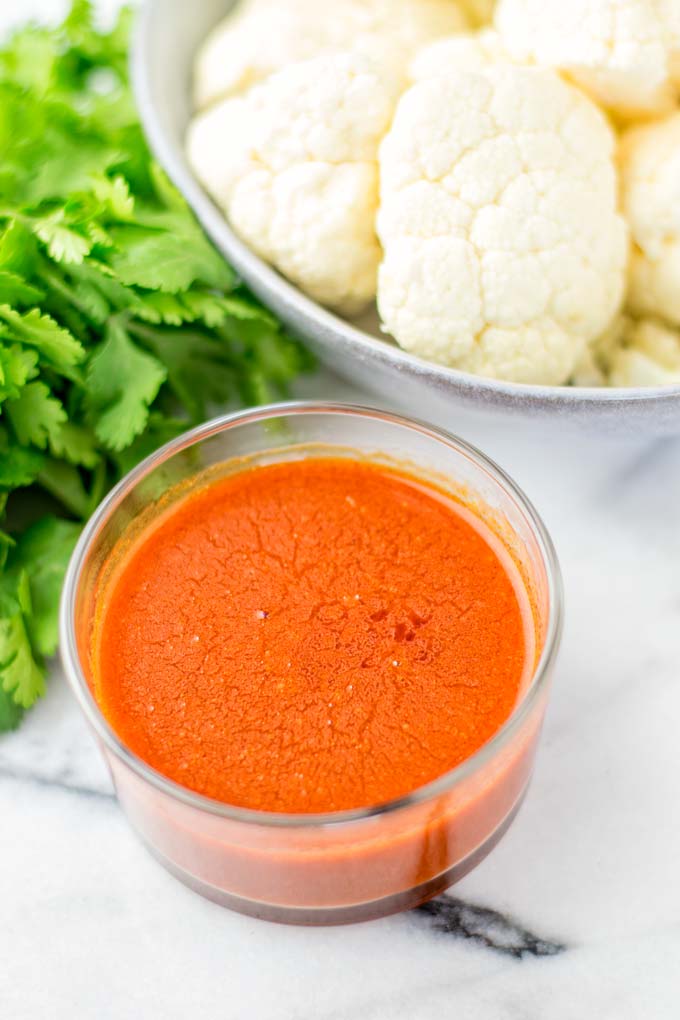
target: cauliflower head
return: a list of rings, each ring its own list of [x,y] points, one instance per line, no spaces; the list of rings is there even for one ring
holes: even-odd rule
[[[459,0],[460,5],[467,16],[471,25],[480,27],[488,24],[492,21],[496,0]]]
[[[473,33],[462,33],[436,40],[418,51],[409,66],[409,76],[412,81],[419,81],[427,78],[459,71],[479,71],[492,64],[511,62],[503,48],[500,36],[492,29],[487,28]]]
[[[233,228],[254,251],[277,268],[314,299],[348,315],[359,313],[375,296],[377,268],[382,254],[375,232],[378,185],[377,147],[388,129],[398,94],[396,83],[355,54],[337,54],[295,64],[275,74],[246,94],[221,101],[192,121],[187,140],[188,157],[199,179],[226,213]]]
[[[680,0],[499,0],[495,15],[495,24],[511,56],[519,61],[532,62],[563,71],[602,105],[625,118],[659,114],[670,109],[677,98],[680,79]]]
[[[381,201],[376,228],[385,252],[378,279],[378,305],[384,325],[402,347],[427,359],[490,377],[528,383],[561,384],[569,379],[587,343],[604,331],[621,305],[628,258],[627,228],[617,209],[617,183],[613,160],[613,135],[602,113],[582,93],[548,70],[501,65],[475,73],[459,73],[419,81],[401,97],[391,129],[380,147]]]
[[[387,67],[391,74],[404,75],[409,60],[419,47],[439,36],[465,30],[466,20],[455,0],[334,0],[332,7],[320,0],[243,0],[232,13],[210,34],[199,52],[196,64],[194,87],[195,106],[200,109],[220,98],[240,92],[288,65],[320,55],[351,50]]]
[[[628,315],[622,312],[616,316],[606,330],[593,342],[586,347],[581,358],[577,364],[570,380],[571,385],[586,387],[603,386],[608,385],[608,372],[615,353],[622,345],[632,325],[632,321]]]
[[[609,385],[617,387],[641,387],[671,385],[680,385],[680,333],[650,319],[643,319],[636,322],[629,320],[619,344],[605,354],[607,380]]]
[[[631,129],[623,135],[620,150],[623,209],[629,223],[634,244],[632,258],[628,303],[633,313],[657,315],[680,327],[680,112],[665,119]]]
[[[588,347],[571,380],[576,385],[585,386],[642,387],[672,385],[680,385],[680,332],[652,318],[636,319],[627,314],[620,314],[614,321],[611,326],[595,343]]]

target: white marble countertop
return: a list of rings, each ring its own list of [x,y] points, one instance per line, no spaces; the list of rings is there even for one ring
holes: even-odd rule
[[[380,921],[333,929],[294,929],[243,918],[204,901],[171,878],[146,853],[126,825],[91,737],[55,665],[47,696],[16,733],[0,738],[0,1017],[9,1020],[115,1020],[209,1016],[227,1020],[433,1020],[444,1017],[488,1020],[677,1020],[680,964],[680,741],[680,441],[628,445],[513,433],[488,426],[462,432],[498,459],[532,497],[553,535],[563,567],[568,619],[535,776],[523,809],[504,840],[478,868],[434,906]],[[352,390],[322,375],[305,383],[309,396],[351,396]],[[51,13],[63,4],[24,2],[14,18],[33,9]]]

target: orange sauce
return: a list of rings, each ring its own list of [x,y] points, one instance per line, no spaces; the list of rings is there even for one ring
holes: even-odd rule
[[[94,693],[104,714],[123,742],[153,768],[184,786],[228,804],[274,812],[325,812],[380,804],[402,796],[448,772],[487,742],[511,714],[533,660],[531,609],[517,569],[497,539],[469,510],[412,476],[381,466],[342,458],[311,458],[256,467],[219,479],[181,499],[131,546],[114,572],[94,630]]]

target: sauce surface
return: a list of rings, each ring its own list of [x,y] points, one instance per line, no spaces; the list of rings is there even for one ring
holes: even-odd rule
[[[188,788],[233,805],[280,812],[320,812],[375,805],[409,793],[465,760],[494,734],[513,710],[530,658],[530,607],[516,568],[498,540],[467,510],[411,477],[377,465],[345,459],[320,458],[284,462],[253,468],[221,479],[187,496],[139,537],[114,573],[95,627],[93,650],[95,695],[105,716],[124,743],[154,768]]]

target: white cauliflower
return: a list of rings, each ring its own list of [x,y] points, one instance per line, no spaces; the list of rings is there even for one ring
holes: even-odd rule
[[[615,319],[611,327],[588,348],[576,369],[571,381],[580,386],[642,387],[680,384],[680,332],[650,318],[635,319],[625,313]]]
[[[606,373],[599,362],[592,346],[586,348],[574,369],[569,381],[570,384],[579,387],[591,387],[606,386],[608,381]]]
[[[460,4],[468,19],[472,25],[481,27],[490,23],[493,17],[496,0],[459,0]]]
[[[622,138],[620,153],[623,207],[629,222],[634,243],[628,303],[634,313],[654,314],[680,326],[680,112],[665,119],[629,130]]]
[[[671,385],[680,385],[680,333],[652,320],[641,320],[637,322],[629,322],[620,344],[606,353],[606,369],[609,385],[617,387],[641,387]]]
[[[436,40],[417,52],[409,67],[409,76],[412,81],[417,81],[443,74],[448,74],[459,71],[479,71],[491,64],[511,62],[503,48],[500,36],[492,29],[483,29],[474,33],[462,33]]]
[[[354,54],[337,54],[291,65],[242,96],[224,100],[196,118],[188,131],[188,155],[196,174],[227,214],[233,229],[264,259],[270,262],[311,297],[349,315],[360,312],[374,297],[381,251],[375,233],[378,186],[377,148],[390,123],[398,94],[395,82]]]
[[[240,92],[290,64],[331,52],[352,51],[386,67],[391,74],[403,75],[410,59],[419,47],[439,36],[463,30],[466,26],[465,18],[454,0],[334,0],[332,8],[321,0],[242,0],[233,12],[208,37],[198,55],[195,71],[194,94],[196,108],[202,108],[217,99]]]
[[[575,369],[570,381],[573,385],[589,387],[608,385],[608,375],[614,355],[622,346],[634,323],[627,314],[621,313],[614,318],[608,328],[592,343],[587,346]]]
[[[561,384],[568,380],[588,343],[604,331],[621,305],[628,255],[627,229],[617,210],[617,183],[613,160],[613,136],[604,116],[583,94],[549,71],[507,65],[424,80],[414,85],[399,102],[391,130],[380,147],[381,201],[377,224],[385,255],[378,278],[378,305],[384,325],[402,347],[427,359],[490,377],[529,383]]]
[[[624,117],[657,114],[670,109],[677,98],[680,79],[680,0],[499,0],[495,15],[495,23],[511,56],[520,61],[530,61],[565,72],[603,106]]]

